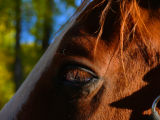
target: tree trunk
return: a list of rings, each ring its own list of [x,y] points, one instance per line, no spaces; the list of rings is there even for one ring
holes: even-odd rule
[[[21,0],[16,0],[15,10],[16,12],[16,21],[15,19],[16,24],[15,29],[16,27],[16,37],[15,52],[15,62],[14,66],[15,64],[14,69],[14,81],[16,86],[16,90],[19,88],[20,84],[21,83],[23,79],[22,70],[22,66],[20,54],[21,53],[20,42],[21,26]]]
[[[52,24],[53,20],[52,22],[52,15],[53,17],[52,12],[53,8],[53,4],[52,0],[46,0],[46,6],[47,6],[45,11],[44,18],[43,34],[42,43],[42,47],[43,51],[45,51],[49,45],[49,42],[52,31]]]
[[[52,24],[51,23],[47,23],[48,21],[49,20],[45,19],[44,24],[44,28],[42,29],[44,29],[42,41],[42,49],[45,51],[49,45],[49,41],[52,30]]]

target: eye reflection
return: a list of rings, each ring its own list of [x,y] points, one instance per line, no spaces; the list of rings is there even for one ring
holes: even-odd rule
[[[78,67],[71,67],[69,68],[68,68],[64,71],[63,76],[63,80],[66,81],[77,83],[87,83],[91,81],[92,80],[94,79],[92,78],[98,78],[94,75],[95,74],[90,71],[84,68]]]

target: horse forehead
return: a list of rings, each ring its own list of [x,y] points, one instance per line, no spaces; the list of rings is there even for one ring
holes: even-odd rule
[[[95,45],[95,43],[97,39],[97,37],[92,36],[86,33],[81,33],[81,35],[72,36],[70,33],[67,33],[62,40],[58,48],[57,55],[57,56],[63,56],[63,58],[61,57],[60,58],[62,58],[62,61],[68,61],[68,59],[72,61],[82,62],[82,64],[92,66],[94,66],[94,70],[95,69],[101,73],[102,75],[105,70],[110,58],[112,53],[111,54],[112,49],[109,47],[107,45],[104,41],[105,40],[99,40],[96,52],[94,51]],[[57,58],[59,59],[59,57]],[[85,61],[87,62],[84,62]]]

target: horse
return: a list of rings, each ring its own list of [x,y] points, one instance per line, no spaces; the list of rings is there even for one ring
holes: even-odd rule
[[[156,99],[153,106],[155,107],[158,102],[156,98],[160,93],[160,79],[159,81],[160,70],[160,2],[156,0],[84,0],[75,13],[60,31],[54,41],[49,47],[27,78],[12,98],[3,108],[0,113],[0,119],[3,120],[142,120],[151,119],[152,114],[151,107],[152,103]]]

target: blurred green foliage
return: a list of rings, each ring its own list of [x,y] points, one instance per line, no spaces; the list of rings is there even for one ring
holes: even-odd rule
[[[15,88],[13,81],[12,82],[13,77],[13,73],[11,69],[11,65],[13,64],[13,59],[14,59],[13,55],[8,49],[0,48],[0,107],[2,107],[6,102],[7,101],[11,98],[15,91],[14,90],[14,86]]]
[[[0,55],[0,110],[4,105],[14,94],[16,90],[16,82],[14,79],[15,69],[14,69],[16,57],[15,55],[16,53],[16,47],[17,49],[16,42],[18,41],[20,42],[20,46],[18,49],[20,54],[18,54],[20,59],[21,64],[22,62],[22,66],[23,79],[18,82],[22,83],[34,66],[40,58],[44,51],[44,48],[48,46],[48,44],[50,44],[49,40],[50,40],[53,32],[55,32],[54,29],[54,24],[56,24],[56,22],[54,18],[54,16],[59,15],[62,13],[60,9],[59,4],[60,3],[66,4],[66,9],[70,7],[72,7],[76,8],[75,2],[76,0],[0,0]],[[34,41],[26,40],[24,41],[30,41],[28,42],[22,42],[21,39],[29,39],[29,37],[24,38],[26,37],[21,33],[24,33],[23,27],[27,27],[27,32],[35,38]],[[20,24],[18,24],[20,28],[18,32],[17,29],[17,20],[19,20]],[[19,6],[20,9],[17,9],[17,1],[18,3],[20,1]],[[16,15],[17,11],[20,16],[20,17]],[[17,39],[16,36],[21,36]],[[43,48],[43,44],[45,44],[45,47]],[[33,18],[37,18],[34,21]],[[20,18],[15,18],[18,17]]]
[[[25,79],[32,69],[37,62],[40,58],[43,52],[41,49],[41,46],[39,45],[37,45],[33,43],[29,44],[22,44],[22,55],[21,53],[22,61],[24,75],[24,79]]]

